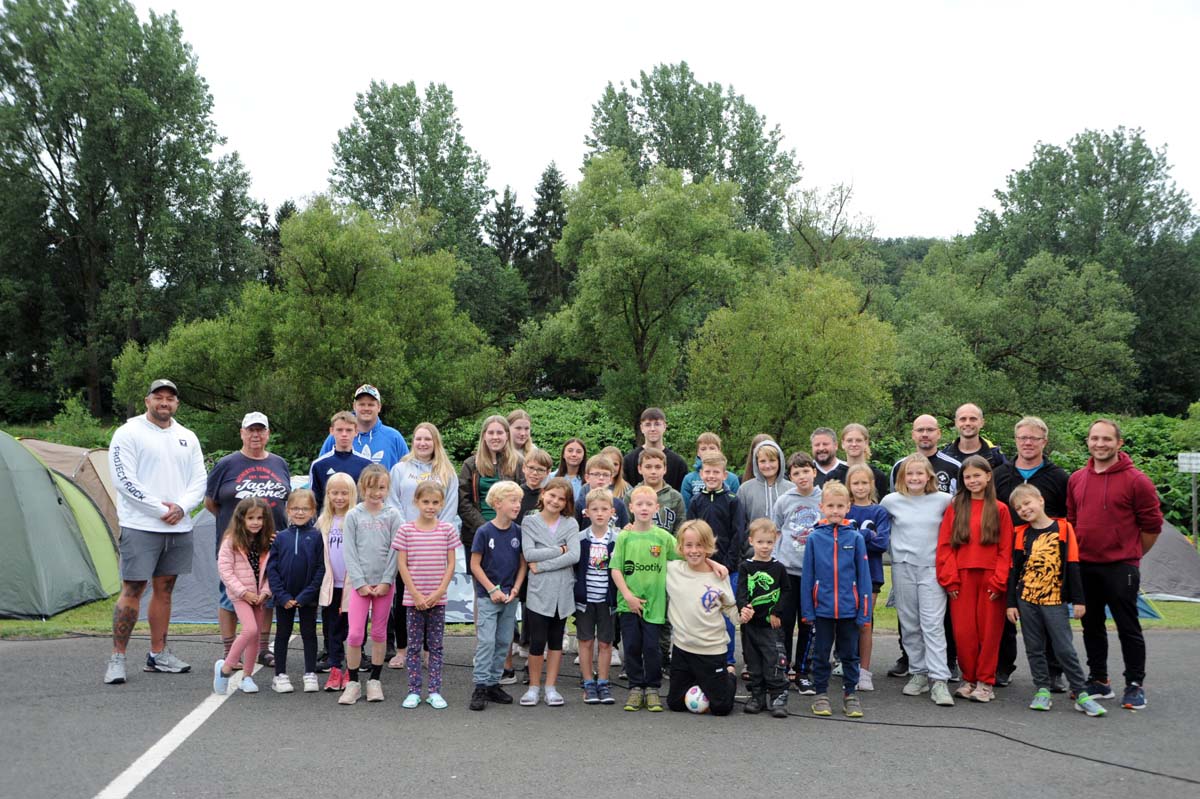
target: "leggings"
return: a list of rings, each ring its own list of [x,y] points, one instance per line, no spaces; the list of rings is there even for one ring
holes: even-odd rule
[[[394,585],[388,585],[388,591],[382,596],[364,597],[348,586],[343,590],[350,590],[349,609],[349,628],[347,638],[347,645],[353,647],[362,646],[365,638],[365,626],[368,610],[375,621],[371,626],[370,637],[373,642],[384,643],[386,639],[386,620],[389,613],[394,592]]]
[[[305,674],[313,674],[316,670],[316,653],[317,649],[316,628],[316,620],[318,608],[314,605],[285,608],[281,604],[276,606],[275,664],[275,675],[287,674],[288,646],[296,616],[299,615],[299,624],[304,653]]]
[[[560,618],[556,615],[552,617],[540,614],[526,608],[527,615],[525,623],[528,627],[530,640],[529,651],[531,656],[543,656],[547,648],[553,651],[561,651],[566,623],[566,619]]]
[[[789,667],[798,674],[808,674],[811,668],[810,655],[812,640],[812,625],[804,623],[800,618],[801,576],[789,574],[787,578],[789,583],[788,604],[778,604],[776,613],[780,616],[782,624],[781,630],[785,653],[788,655]],[[794,649],[792,643],[792,629],[798,629]]]
[[[265,603],[254,607],[241,599],[234,599],[233,604],[241,629],[225,658],[225,662],[231,664],[237,663],[241,657],[248,673],[252,672],[258,655],[260,630],[266,630],[270,622],[270,610]]]
[[[430,693],[439,693],[441,689],[443,665],[443,649],[445,618],[445,606],[439,605],[426,610],[419,610],[414,607],[400,608],[396,615],[406,615],[406,628],[409,638],[407,643],[406,666],[410,693],[420,694],[422,682],[422,643],[427,641],[429,654],[428,671],[428,685]]]
[[[323,634],[325,638],[329,665],[340,668],[344,667],[345,647],[348,629],[347,625],[348,615],[340,611],[342,599],[343,587],[334,587],[330,604],[322,608],[322,616]]]

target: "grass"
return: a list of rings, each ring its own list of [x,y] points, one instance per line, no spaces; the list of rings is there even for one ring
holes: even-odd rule
[[[107,635],[111,633],[111,619],[116,596],[66,611],[45,621],[14,619],[0,620],[0,639],[48,639],[81,635]],[[1141,620],[1145,629],[1200,630],[1200,603],[1174,602],[1155,602],[1155,606],[1164,617],[1160,620]],[[882,600],[875,616],[875,630],[894,633],[897,629],[895,609],[883,607]],[[217,634],[216,624],[176,624],[171,627],[172,633],[177,635],[198,634]],[[447,635],[467,635],[474,633],[470,624],[451,624],[447,626]],[[148,634],[148,624],[140,621],[135,630],[135,634]],[[886,598],[890,586],[886,583],[880,597]],[[885,576],[890,578],[890,571],[885,569]],[[1072,621],[1077,628],[1080,623]]]

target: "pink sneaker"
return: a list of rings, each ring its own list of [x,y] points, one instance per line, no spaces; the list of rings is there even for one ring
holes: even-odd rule
[[[332,667],[325,682],[324,691],[329,692],[337,691],[344,687],[343,679],[345,675],[339,667]]]

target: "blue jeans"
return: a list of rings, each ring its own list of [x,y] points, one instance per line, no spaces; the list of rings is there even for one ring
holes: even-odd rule
[[[648,688],[659,689],[662,684],[662,660],[659,646],[661,625],[646,622],[638,613],[624,612],[618,616],[622,634],[622,641],[624,648],[623,663],[631,688]]]
[[[477,644],[473,667],[473,681],[478,686],[491,686],[499,684],[506,658],[513,639],[518,605],[517,601],[501,604],[494,603],[490,598],[475,595],[477,614],[476,624]]]

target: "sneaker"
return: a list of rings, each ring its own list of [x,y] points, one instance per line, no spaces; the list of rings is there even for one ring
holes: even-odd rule
[[[524,659],[528,659],[529,655],[528,647],[519,645],[517,651],[518,656]]]
[[[307,693],[320,691],[317,673],[309,673],[305,673],[302,678],[303,686],[303,691]]]
[[[331,671],[331,665],[325,655],[317,658],[315,669],[315,673],[327,673]]]
[[[341,695],[338,700],[338,703],[344,705],[352,705],[356,703],[361,696],[361,683],[357,681],[350,681],[344,688]]]
[[[864,716],[859,700],[855,694],[844,695],[843,704],[843,712],[846,717],[851,718],[860,718]]]
[[[859,681],[857,687],[857,691],[874,691],[873,679],[873,675],[871,671],[864,669],[860,669]]]
[[[104,678],[104,684],[124,684],[126,681],[126,655],[122,653],[114,653],[110,654],[110,659],[107,666]]]
[[[1066,693],[1069,688],[1067,679],[1064,674],[1051,674],[1049,689],[1050,693]],[[999,687],[999,682],[996,683]]]
[[[645,696],[644,689],[635,687],[630,689],[624,708],[625,711],[638,711],[645,705]]]
[[[222,658],[215,662],[214,667],[213,690],[215,694],[224,695],[229,692],[229,676],[223,674],[222,670],[225,662]],[[123,671],[123,659],[122,661],[122,673]],[[110,670],[113,665],[110,664]]]
[[[367,679],[366,696],[368,702],[380,702],[384,700],[384,695],[382,688],[381,681],[376,679]]]
[[[600,700],[597,682],[590,680],[585,680],[583,684],[583,700],[585,704],[598,704]]]
[[[448,704],[442,695],[437,692],[431,692],[427,698],[427,703],[436,710],[443,710],[447,708]]]
[[[421,696],[417,693],[409,693],[402,702],[402,707],[406,709],[415,709],[421,704]]]
[[[898,678],[909,676],[909,661],[907,657],[902,655],[896,662],[892,668],[887,671],[887,676]]]
[[[622,664],[622,660],[619,651],[616,647],[612,647],[611,654],[610,665],[616,667],[620,667]]]
[[[522,696],[519,701],[519,705],[528,707],[537,705],[539,700],[540,692],[540,688],[537,686],[530,686]]]
[[[610,684],[607,680],[597,681],[597,691],[599,698],[599,702],[602,704],[610,705],[615,703]]]
[[[821,694],[816,694],[813,702],[811,708],[812,713],[817,716],[832,716],[832,708],[827,694],[823,693]]]
[[[645,706],[648,711],[653,712],[662,712],[664,708],[656,688],[647,688],[645,692]]]
[[[259,688],[250,675],[244,675],[240,683],[239,688],[243,693],[251,694],[259,692]]]
[[[1049,711],[1052,706],[1052,698],[1050,690],[1041,687],[1035,694],[1029,705],[1029,708],[1038,711]]]
[[[335,666],[330,669],[324,688],[325,692],[331,692],[339,690],[344,687],[342,684],[344,674],[341,669]]]
[[[788,696],[786,690],[779,693],[771,702],[771,713],[774,718],[785,718],[788,716],[787,705]]]
[[[937,705],[947,707],[954,706],[954,700],[950,693],[948,686],[947,681],[938,680],[933,682],[930,687],[930,693],[932,701]]]
[[[554,685],[546,685],[544,693],[545,702],[547,706],[556,707],[562,706],[566,703],[563,697]]]
[[[797,690],[800,695],[812,696],[817,693],[815,686],[811,679],[806,674],[798,674],[796,681]]]
[[[294,689],[287,674],[281,674],[273,676],[271,684],[271,689],[276,693],[285,694],[294,692]]]
[[[976,687],[974,683],[964,681],[954,693],[954,695],[965,699],[969,699]]]
[[[1126,685],[1122,700],[1122,707],[1128,709],[1139,710],[1145,708],[1147,704],[1144,690],[1137,682]]]
[[[1109,680],[1099,681],[1090,679],[1085,685],[1084,689],[1084,693],[1088,694],[1092,699],[1099,700],[1116,698]]]
[[[471,711],[481,711],[486,708],[487,700],[486,692],[487,690],[484,686],[476,685],[472,693],[468,706]]]
[[[190,665],[184,662],[172,654],[167,648],[156,656],[148,652],[144,672],[180,673],[187,673],[190,669]]]
[[[974,690],[969,697],[971,701],[985,703],[992,701],[995,697],[993,686],[983,682],[979,682],[976,686]]]
[[[502,671],[502,675],[499,681],[499,685],[511,685],[517,683],[517,678],[514,670],[510,669],[506,669]]]
[[[484,687],[484,698],[488,701],[500,704],[509,705],[513,703],[513,697],[497,685],[493,685]]]
[[[995,687],[999,687],[1003,688],[1011,685],[1013,672],[1010,670],[1003,670],[997,669],[995,677]],[[1053,684],[1053,677],[1052,679],[1052,686]]]
[[[628,676],[626,671],[623,668],[619,673],[617,679],[623,681],[628,681]]]
[[[522,675],[522,684],[526,685],[530,685],[530,678],[529,669],[527,665],[523,670]]]
[[[1093,717],[1104,716],[1107,710],[1095,700],[1096,699],[1085,692],[1079,694],[1075,701],[1074,706],[1077,711],[1083,712],[1087,715]]]
[[[961,671],[957,664],[954,664],[949,666],[950,675],[948,679],[948,682],[956,683],[961,681]]]
[[[747,700],[743,708],[743,712],[746,714],[759,714],[764,708],[764,699],[756,694],[752,694]]]
[[[832,665],[831,672],[831,676],[839,677],[843,676],[843,667],[841,661],[835,661]]]
[[[401,670],[405,668],[405,656],[397,654],[395,654],[388,658],[386,664],[389,669]]]
[[[930,690],[929,682],[927,674],[920,673],[918,674],[913,674],[902,690],[902,693],[907,696],[917,696]]]

